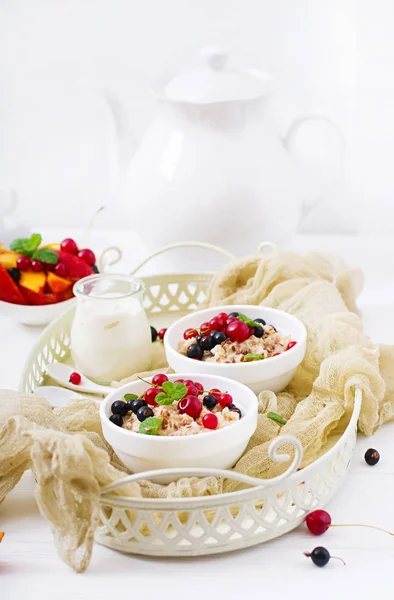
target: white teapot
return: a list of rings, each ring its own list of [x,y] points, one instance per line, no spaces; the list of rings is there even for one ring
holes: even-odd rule
[[[227,54],[216,47],[203,50],[205,62],[202,66],[180,74],[155,89],[160,110],[127,167],[122,196],[122,222],[147,234],[143,237],[148,246],[154,248],[181,240],[190,239],[218,244],[234,251],[252,251],[263,238],[281,242],[294,234],[302,216],[315,204],[311,201],[305,204],[305,190],[301,180],[306,176],[296,165],[293,144],[295,137],[305,122],[314,119],[329,121],[326,117],[307,116],[294,121],[284,139],[280,137],[267,112],[267,101],[274,88],[273,79],[266,74],[252,69],[241,70],[227,67]],[[117,103],[111,103],[118,123],[125,122]]]

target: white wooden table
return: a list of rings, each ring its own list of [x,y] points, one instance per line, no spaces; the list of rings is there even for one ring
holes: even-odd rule
[[[394,538],[376,531],[360,528],[333,528],[321,538],[312,537],[303,526],[284,537],[263,545],[231,554],[192,560],[160,560],[127,556],[96,545],[89,570],[83,575],[74,574],[57,556],[47,522],[40,515],[34,499],[32,474],[28,473],[0,507],[0,527],[6,534],[0,548],[0,600],[47,600],[73,598],[101,600],[116,596],[130,598],[173,600],[187,596],[189,600],[205,598],[259,598],[276,597],[280,600],[288,595],[293,598],[344,599],[351,595],[360,598],[392,599],[394,592]],[[394,423],[385,426],[372,438],[359,438],[354,460],[346,482],[328,507],[334,522],[374,524],[394,531]],[[350,264],[363,267],[367,277],[366,288],[359,300],[364,313],[366,331],[378,342],[394,343],[394,244],[388,240],[324,236],[298,236],[291,246],[300,251],[315,249],[339,252]],[[0,316],[0,387],[17,388],[24,359],[42,329],[25,327]],[[124,269],[132,268],[147,253],[137,236],[116,232],[116,243],[130,252],[123,264]],[[333,555],[341,556],[347,563],[346,568],[338,561],[332,561],[323,569],[319,569],[303,556],[303,551],[311,550],[318,545],[325,545]],[[94,232],[93,237],[94,248],[101,248],[114,242],[115,232]],[[368,467],[363,460],[364,451],[371,446],[381,451],[381,461],[376,467]],[[55,240],[71,234],[80,240],[81,232],[64,232],[60,231],[45,232],[45,239]],[[172,257],[168,256],[157,268],[171,269]],[[205,262],[205,270],[212,270],[210,256],[208,266]]]

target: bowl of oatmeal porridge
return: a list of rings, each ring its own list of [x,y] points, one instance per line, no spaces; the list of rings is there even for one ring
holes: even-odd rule
[[[305,327],[300,320],[286,312],[261,306],[247,305],[234,305],[209,308],[193,313],[182,318],[169,327],[164,337],[165,350],[168,363],[176,372],[188,370],[197,374],[213,374],[233,379],[246,385],[256,393],[265,390],[280,392],[289,384],[297,368],[305,356],[307,335]]]
[[[159,374],[146,380],[139,380],[125,385],[115,390],[104,399],[100,407],[100,417],[104,436],[124,465],[134,473],[153,469],[195,467],[231,468],[243,453],[257,425],[257,398],[249,388],[235,381],[213,375],[197,375],[190,373],[183,374]]]

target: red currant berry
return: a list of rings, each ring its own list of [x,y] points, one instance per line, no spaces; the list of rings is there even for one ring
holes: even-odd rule
[[[73,239],[69,238],[66,238],[61,242],[60,247],[61,251],[65,252],[69,254],[77,255],[78,253],[78,247],[76,243]]]
[[[200,329],[200,333],[202,334],[206,334],[210,332],[211,328],[210,329],[210,324],[207,322],[205,322],[201,324]]]
[[[81,376],[80,374],[76,372],[72,372],[70,375],[69,382],[73,384],[74,385],[79,385],[81,382]]]
[[[307,515],[306,520],[306,524],[310,532],[315,535],[321,535],[326,532],[329,528],[331,524],[331,517],[327,511],[321,510],[316,510]]]
[[[167,328],[164,328],[158,331],[158,337],[160,340],[164,340],[163,339],[167,330]]]
[[[150,388],[145,392],[144,397],[144,401],[145,399],[146,403],[152,406],[157,406],[157,404],[155,400],[155,397],[162,391],[158,388]]]
[[[187,393],[188,395],[197,396],[199,395],[199,393],[197,389],[194,385],[188,385],[187,388]]]
[[[254,329],[253,327],[249,327],[249,336],[250,338],[253,334],[254,336]]]
[[[26,271],[30,269],[31,267],[31,261],[29,257],[25,256],[20,256],[17,260],[16,264],[17,268],[21,271]]]
[[[152,379],[152,384],[156,386],[162,386],[163,383],[168,381],[168,379],[167,375],[163,374],[156,374]]]
[[[227,393],[222,393],[224,394],[220,394],[220,396],[218,398],[219,403],[223,409],[224,408],[227,407],[233,404],[233,399],[231,395]]]
[[[181,414],[186,414],[193,418],[193,419],[197,419],[200,415],[202,408],[202,404],[200,400],[196,396],[192,395],[187,395],[178,402],[178,409]]]
[[[219,397],[217,396],[221,395],[221,391],[219,389],[215,388],[214,388],[210,390],[209,393],[210,394],[216,397]]]
[[[239,320],[235,317],[229,317],[226,322],[226,327],[231,323],[236,322]]]
[[[277,353],[274,354],[273,357],[278,356],[282,353],[277,352]]]
[[[215,330],[220,331],[224,330],[224,329],[226,325],[226,321],[220,318],[218,317],[220,316],[215,316],[210,320],[209,324],[212,331]]]
[[[183,338],[186,340],[197,337],[198,336],[198,332],[196,329],[190,328],[184,331]]]
[[[184,383],[184,379],[178,379],[173,382],[175,383]]]
[[[63,263],[57,263],[54,268],[53,271],[57,276],[64,278],[68,275],[68,271],[66,265]]]
[[[243,322],[237,319],[237,322],[230,323],[227,328],[227,335],[232,341],[241,342],[245,341],[249,336],[249,327]]]
[[[183,381],[184,385],[189,386],[194,386],[194,382],[192,380],[188,379],[187,379]]]
[[[218,419],[215,413],[208,413],[204,415],[202,419],[202,423],[205,428],[213,430],[217,427],[218,423]]]
[[[33,260],[31,264],[31,267],[34,272],[41,272],[45,270],[45,268],[44,263],[39,260]]]
[[[287,350],[289,350],[294,347],[297,343],[296,341],[290,341],[287,346],[286,349]]]
[[[199,394],[203,392],[204,390],[204,388],[202,384],[198,382],[194,382],[194,386],[195,386],[199,393]]]
[[[92,250],[88,249],[83,249],[78,252],[78,257],[89,265],[92,266],[96,264],[96,259],[95,255]]]
[[[218,314],[218,318],[224,321],[227,321],[228,317],[228,314],[224,312],[222,312]]]

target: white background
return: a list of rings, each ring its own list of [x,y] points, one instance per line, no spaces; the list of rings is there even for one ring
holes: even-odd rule
[[[126,108],[135,147],[155,112],[154,102],[149,92],[149,84],[159,76],[197,63],[199,50],[203,45],[220,43],[230,47],[235,64],[257,67],[272,74],[278,82],[278,104],[283,130],[295,114],[316,111],[326,113],[340,125],[347,138],[348,151],[345,175],[341,184],[329,194],[303,227],[310,231],[390,233],[394,214],[392,164],[394,137],[394,39],[393,35],[394,3],[389,0],[158,0],[0,0],[0,187],[15,186],[20,203],[19,216],[25,223],[45,226],[86,224],[100,205],[117,206],[113,196],[115,140],[111,117],[99,90],[104,89],[118,96]],[[116,211],[107,210],[98,220],[98,227],[131,225],[117,222]]]

